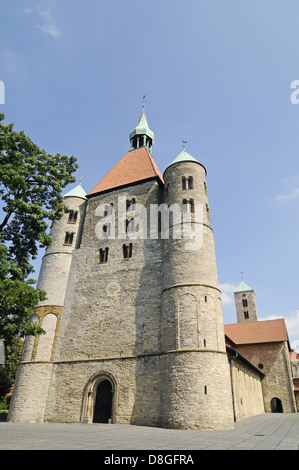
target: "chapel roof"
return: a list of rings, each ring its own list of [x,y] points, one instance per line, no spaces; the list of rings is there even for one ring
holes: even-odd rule
[[[224,326],[225,335],[236,345],[261,343],[276,342],[289,341],[285,320],[283,318],[273,320],[259,321],[244,323],[229,324]]]
[[[152,156],[147,147],[144,146],[128,152],[104,177],[89,193],[87,196],[90,197],[98,193],[109,191],[114,189],[144,181],[149,179],[156,178],[163,183],[163,178]]]

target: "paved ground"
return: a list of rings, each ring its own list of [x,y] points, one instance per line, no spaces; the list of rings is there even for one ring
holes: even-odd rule
[[[0,422],[0,450],[104,450],[106,455],[110,457],[113,450],[174,450],[178,451],[191,450],[289,450],[299,450],[299,414],[274,414],[269,413],[245,419],[235,424],[235,428],[230,431],[193,431],[173,430],[125,425],[93,424],[89,425],[83,424],[21,424]]]

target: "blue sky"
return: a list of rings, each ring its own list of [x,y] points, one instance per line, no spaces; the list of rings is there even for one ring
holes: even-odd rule
[[[291,83],[299,78],[299,3],[295,0],[208,1],[194,0],[105,0],[11,0],[0,4],[0,79],[5,85],[5,104],[0,104],[0,112],[6,113],[6,122],[14,122],[16,129],[23,130],[40,146],[50,152],[77,156],[80,167],[76,177],[83,176],[83,186],[88,192],[129,149],[129,132],[135,127],[142,109],[142,96],[147,94],[146,113],[150,127],[155,133],[153,156],[162,173],[181,150],[183,139],[188,141],[186,150],[206,166],[210,208],[215,238],[219,280],[223,293],[224,323],[234,323],[236,318],[232,292],[241,280],[242,270],[246,282],[255,289],[259,319],[286,317],[291,343],[299,347],[299,307],[298,284],[299,249],[299,106],[291,102]]]

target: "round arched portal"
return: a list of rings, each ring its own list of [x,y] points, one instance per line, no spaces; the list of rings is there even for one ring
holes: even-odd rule
[[[273,397],[271,400],[270,405],[271,403],[271,412],[274,413],[281,413],[283,412],[283,408],[282,403],[280,399],[276,397]]]
[[[112,389],[112,385],[110,381],[106,379],[101,381],[98,385],[96,392],[96,396],[93,415],[93,423],[107,423],[112,421],[112,402],[113,396]]]
[[[116,423],[116,412],[118,388],[116,378],[111,374],[106,372],[102,372],[92,377],[87,384],[84,391],[81,422],[90,423]]]

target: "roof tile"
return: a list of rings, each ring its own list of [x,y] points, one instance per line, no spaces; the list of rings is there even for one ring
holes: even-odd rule
[[[163,178],[152,156],[147,147],[143,147],[129,151],[87,195],[90,196],[102,192],[107,191],[131,184],[151,178],[156,177],[160,179],[163,183]]]
[[[227,325],[224,326],[225,334],[234,344],[249,344],[269,342],[275,342],[288,341],[288,335],[284,318],[275,320],[259,321],[244,323],[239,323]]]

